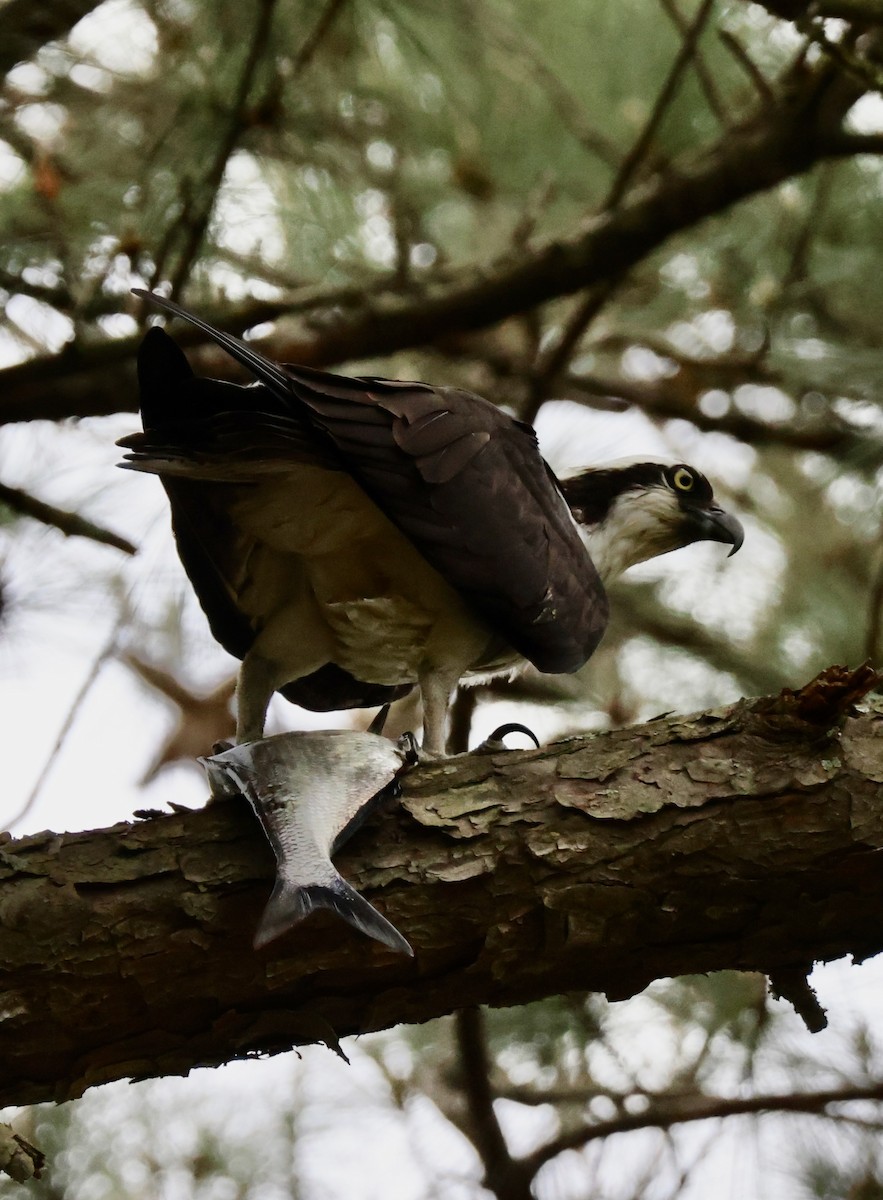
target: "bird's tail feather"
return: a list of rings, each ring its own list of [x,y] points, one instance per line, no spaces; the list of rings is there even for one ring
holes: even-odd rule
[[[185,320],[199,329],[213,340],[250,371],[262,382],[286,396],[290,393],[290,381],[284,372],[275,364],[233,335],[218,329],[173,301],[143,289],[132,289],[133,293],[151,304]]]
[[[328,909],[336,913],[352,926],[396,951],[413,957],[413,949],[398,930],[340,876],[330,885],[317,884],[300,886],[278,877],[253,941],[256,949],[262,947],[291,928],[317,909]]]

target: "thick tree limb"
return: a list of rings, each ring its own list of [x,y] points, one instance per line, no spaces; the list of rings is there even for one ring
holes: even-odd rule
[[[363,829],[338,860],[343,873],[380,905],[417,948],[415,960],[395,956],[322,914],[258,954],[249,945],[272,875],[272,856],[244,802],[219,802],[205,809],[82,834],[43,834],[6,844],[0,857],[0,1105],[73,1097],[92,1084],[121,1077],[185,1072],[197,1066],[415,1021],[478,1003],[510,1005],[577,988],[627,997],[658,977],[728,968],[771,972],[851,954],[859,961],[883,950],[883,702],[860,716],[843,716],[877,676],[834,668],[801,692],[568,741],[538,752],[469,755],[417,770],[406,778],[402,802]]]

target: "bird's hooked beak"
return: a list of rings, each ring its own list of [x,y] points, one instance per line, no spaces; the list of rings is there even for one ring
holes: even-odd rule
[[[687,523],[691,541],[710,540],[732,545],[729,557],[736,553],[744,542],[744,528],[738,519],[716,504],[705,508],[696,508],[689,511]]]

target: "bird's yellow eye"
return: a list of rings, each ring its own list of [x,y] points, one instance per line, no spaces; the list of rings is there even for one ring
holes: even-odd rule
[[[684,491],[689,491],[693,489],[695,480],[691,472],[684,468],[680,468],[673,474],[673,482],[676,489]]]

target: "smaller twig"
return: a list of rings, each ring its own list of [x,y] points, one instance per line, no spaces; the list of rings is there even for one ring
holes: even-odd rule
[[[152,782],[163,769],[172,764],[182,762],[195,766],[200,757],[210,753],[214,745],[233,736],[235,725],[230,706],[235,690],[235,676],[228,677],[208,693],[198,693],[188,689],[170,672],[131,653],[124,653],[121,658],[150,688],[171,702],[178,710],[176,725],[166,737],[138,783],[141,788]]]
[[[256,23],[221,141],[204,177],[200,184],[200,197],[192,217],[179,223],[179,229],[183,223],[185,237],[177,265],[171,279],[171,294],[174,299],[180,294],[201,248],[214,210],[227,166],[247,125],[246,109],[255,76],[269,42],[276,0],[261,0]]]
[[[813,16],[803,16],[795,21],[795,26],[810,41],[816,45],[838,66],[845,72],[857,78],[870,90],[883,92],[883,71],[863,57],[855,54],[845,46],[828,38],[822,25],[817,23]]]
[[[820,227],[821,218],[831,193],[834,176],[833,163],[825,162],[820,165],[817,183],[807,215],[799,230],[792,249],[790,260],[782,281],[781,292],[783,296],[795,284],[804,279],[807,273],[807,264],[813,239]]]
[[[769,352],[769,343],[766,337],[757,348],[749,352],[733,351],[710,354],[692,354],[678,348],[669,338],[641,329],[622,328],[608,332],[598,339],[596,344],[599,349],[625,350],[638,345],[648,348],[661,358],[669,359],[685,369],[717,374],[725,377],[731,382],[741,382],[746,372],[752,372],[754,379],[772,383],[779,382],[782,377],[781,371],[775,371],[763,362]]]
[[[523,250],[533,234],[541,215],[548,206],[557,191],[557,182],[551,174],[545,171],[537,185],[528,196],[523,210],[510,235],[510,243],[514,249]]]
[[[605,305],[621,282],[621,276],[617,275],[588,290],[575,306],[559,338],[540,358],[532,374],[528,403],[522,415],[523,420],[533,423],[546,394],[549,382],[557,377],[565,368],[587,328]]]
[[[494,1195],[530,1200],[531,1194],[530,1182],[535,1172],[525,1172],[520,1161],[512,1158],[493,1106],[494,1094],[490,1079],[492,1065],[488,1049],[483,1014],[479,1008],[471,1007],[455,1013],[455,1032],[458,1054],[458,1070],[469,1114],[468,1135],[476,1148],[484,1169],[486,1186]]]
[[[137,547],[121,536],[100,526],[76,513],[58,508],[34,497],[25,491],[0,483],[0,503],[18,513],[58,529],[66,536],[78,536],[117,548],[128,554],[137,554]]]
[[[648,1128],[669,1129],[676,1125],[734,1116],[775,1112],[805,1114],[829,1117],[828,1109],[831,1105],[860,1100],[883,1101],[883,1083],[877,1082],[870,1085],[817,1091],[759,1095],[733,1098],[702,1094],[664,1097],[640,1113],[625,1113],[608,1120],[567,1131],[518,1161],[519,1166],[527,1167],[532,1177],[544,1165],[565,1151],[581,1149],[591,1142],[609,1137],[614,1134]]]
[[[874,664],[880,666],[883,659],[883,555],[881,555],[874,580],[872,584],[869,603],[865,658]]]
[[[832,17],[844,20],[874,25],[883,24],[883,3],[879,0],[819,0],[817,11],[818,17]]]
[[[726,127],[729,123],[726,105],[718,93],[713,77],[702,56],[697,50],[694,56],[694,68],[710,109],[721,126]],[[662,6],[677,28],[683,38],[689,35],[690,23],[677,6],[676,0],[659,0]]]
[[[71,308],[74,302],[70,291],[65,284],[51,286],[25,281],[21,275],[15,272],[0,267],[0,285],[4,290],[29,296],[41,302],[63,310]],[[118,307],[118,302],[114,299],[114,312]],[[45,350],[45,346],[40,346],[41,351]]]
[[[39,355],[45,352],[46,348],[45,342],[38,338],[19,322],[7,309],[4,313],[3,319],[16,339],[31,351],[34,356]]]
[[[757,92],[762,103],[766,105],[774,102],[774,91],[760,69],[750,56],[745,48],[734,34],[726,30],[720,30],[718,35],[722,43],[730,52],[734,59],[746,74]]]
[[[419,216],[400,187],[401,175],[401,161],[397,152],[393,160],[392,169],[381,186],[386,193],[389,217],[392,228],[394,245],[394,260],[392,268],[392,282],[395,289],[407,290],[412,284],[411,253],[412,246],[421,239],[420,231]]]
[[[879,155],[883,154],[883,134],[877,133],[864,134],[852,133],[846,130],[833,131],[828,137],[825,146],[826,153],[829,157],[850,158],[860,154]]]
[[[80,688],[72,702],[48,756],[25,802],[18,811],[6,824],[5,829],[10,830],[24,819],[32,809],[75,721],[82,704],[95,683],[105,663],[115,654],[117,640],[127,617],[125,610],[120,614],[106,643],[93,662]]]
[[[159,282],[165,278],[166,264],[173,252],[175,243],[179,233],[182,221],[186,221],[189,202],[188,196],[189,190],[187,178],[178,181],[179,204],[171,220],[160,237],[152,255],[153,264],[147,280],[149,290],[154,290]],[[146,324],[149,313],[146,305],[140,305],[140,324]]]
[[[683,38],[682,44],[656,100],[652,112],[631,149],[622,162],[616,178],[603,207],[607,209],[615,207],[619,202],[639,165],[646,155],[661,123],[680,86],[684,74],[691,61],[695,56],[697,44],[712,9],[714,0],[704,0]]]
[[[295,79],[309,64],[321,43],[339,14],[346,4],[348,0],[329,0],[325,7],[294,58],[292,74]]]
[[[826,1113],[826,1119],[834,1125],[846,1125],[852,1128],[875,1134],[883,1134],[883,1120],[870,1120],[859,1117],[851,1113],[835,1113]]]

